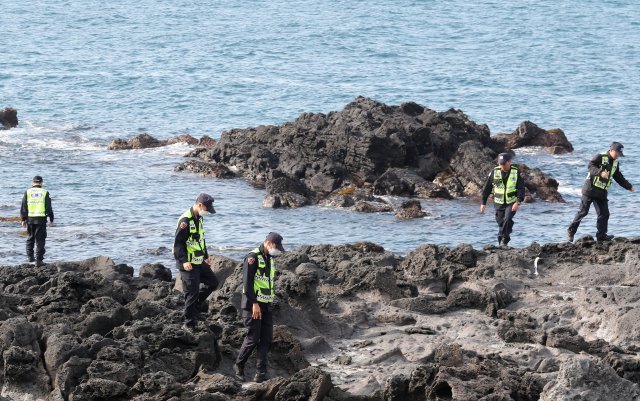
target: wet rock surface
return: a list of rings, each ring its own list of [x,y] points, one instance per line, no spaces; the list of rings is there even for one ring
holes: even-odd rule
[[[544,131],[531,122],[523,122],[514,134],[491,137],[488,126],[471,121],[462,111],[453,109],[443,112],[434,111],[412,102],[391,106],[360,96],[339,112],[303,114],[293,121],[279,126],[262,126],[223,132],[219,141],[210,150],[193,152],[189,156],[196,157],[213,168],[221,164],[267,192],[263,205],[267,207],[297,207],[319,203],[365,212],[394,210],[397,206],[385,201],[388,206],[372,205],[368,197],[390,195],[423,199],[480,196],[487,175],[495,166],[497,153],[523,146],[541,146],[572,149],[561,130]],[[529,179],[527,200],[564,201],[557,190],[558,183],[540,170],[520,165],[525,179]],[[193,170],[187,161],[177,170]]]
[[[18,126],[18,122],[17,111],[16,109],[8,107],[0,110],[0,129],[8,129],[13,128]]]
[[[239,262],[216,255],[213,266],[222,283],[208,300],[208,311],[193,331],[181,327],[182,294],[175,290],[170,270],[158,264],[142,266],[136,276],[133,268],[101,256],[80,262],[53,263],[40,268],[27,265],[0,268],[0,347],[4,364],[0,379],[3,400],[43,399],[52,400],[430,400],[631,400],[640,398],[640,329],[637,324],[640,298],[640,239],[621,239],[601,244],[586,236],[572,244],[534,244],[522,249],[498,249],[490,245],[479,251],[465,244],[453,248],[426,244],[403,256],[395,255],[372,243],[304,246],[280,257],[274,335],[269,362],[269,380],[262,383],[243,383],[234,378],[232,365],[245,333],[239,314],[242,276]],[[252,357],[246,367],[247,377],[253,377],[255,361]]]
[[[538,146],[543,147],[549,152],[553,154],[559,154],[573,152],[573,147],[566,137],[564,133],[561,129],[557,129],[545,130],[539,127],[535,124],[529,121],[525,121],[518,126],[515,131],[510,134],[498,134],[492,138],[495,142],[499,143],[508,149],[514,149],[527,146]]]
[[[178,135],[167,140],[159,140],[147,133],[144,133],[127,140],[118,138],[111,141],[106,149],[111,150],[123,150],[140,149],[160,147],[178,143],[185,143],[205,149],[215,145],[215,140],[205,135],[200,139],[199,139],[187,134]]]

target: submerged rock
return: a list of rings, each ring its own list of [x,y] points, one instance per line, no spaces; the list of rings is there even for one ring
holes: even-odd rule
[[[13,128],[18,126],[17,110],[13,108],[8,108],[8,107],[0,111],[0,129],[8,129]]]
[[[142,133],[128,140],[118,138],[111,141],[107,147],[108,150],[123,150],[140,149],[160,147],[178,143],[186,143],[204,148],[208,148],[214,145],[216,141],[205,135],[199,140],[188,134],[184,134],[173,137],[167,140],[159,140],[147,133]]]

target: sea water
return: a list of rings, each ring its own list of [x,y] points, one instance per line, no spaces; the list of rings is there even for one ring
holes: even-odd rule
[[[75,260],[103,254],[136,267],[148,262],[173,266],[171,250],[177,217],[204,191],[214,195],[217,214],[206,218],[205,225],[209,251],[237,258],[261,242],[268,231],[280,231],[289,249],[308,244],[372,241],[393,252],[406,253],[425,243],[483,246],[496,241],[496,228],[492,210],[479,214],[479,199],[423,200],[427,218],[400,222],[391,213],[365,214],[316,206],[292,210],[262,209],[263,190],[253,188],[242,179],[219,180],[173,171],[191,148],[183,144],[146,150],[109,151],[105,148],[113,138],[129,138],[145,132],[161,139],[184,133],[217,138],[224,130],[290,122],[302,112],[335,112],[360,95],[393,105],[412,100],[434,110],[460,109],[478,123],[487,123],[492,133],[511,132],[526,119],[546,129],[562,128],[576,149],[571,155],[551,155],[538,148],[518,149],[514,162],[540,168],[558,180],[565,204],[538,202],[524,205],[515,218],[512,246],[565,241],[566,229],[579,206],[580,192],[589,159],[616,139],[626,146],[620,169],[631,183],[640,183],[640,141],[635,130],[640,108],[640,5],[633,1],[366,1],[195,1],[36,1],[4,3],[0,23],[0,107],[18,108],[20,127],[0,132],[0,217],[18,216],[22,196],[34,175],[42,175],[52,197],[56,224],[48,229],[46,261]],[[637,236],[639,196],[614,185],[610,192],[610,234]],[[0,265],[24,263],[25,236],[18,222],[1,222],[0,227]],[[582,223],[578,235],[595,234],[594,210]]]

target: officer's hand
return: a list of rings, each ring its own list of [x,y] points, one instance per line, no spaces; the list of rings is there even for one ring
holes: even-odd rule
[[[54,222],[52,220],[50,223],[50,226],[54,226]]]
[[[516,202],[512,205],[512,211],[515,212],[519,209],[519,204],[520,203]]]
[[[183,267],[185,271],[191,271],[192,269],[192,264],[189,262],[185,262],[184,264],[183,262]]]
[[[600,172],[602,173],[600,174],[602,178],[607,179],[608,179],[609,175],[608,171],[602,171],[604,172]]]
[[[480,207],[480,212],[483,213],[484,213],[484,212],[486,209],[486,205],[482,204]]]
[[[212,264],[212,259],[210,255],[204,262],[208,265],[211,266]]]
[[[252,307],[252,318],[255,319],[260,320],[261,318],[261,310],[259,304],[255,303],[254,303]]]
[[[27,221],[23,221],[25,220],[21,221],[21,225],[22,227],[26,227],[27,225]]]
[[[629,190],[632,192],[635,192],[636,191],[634,186],[631,186],[633,187]]]

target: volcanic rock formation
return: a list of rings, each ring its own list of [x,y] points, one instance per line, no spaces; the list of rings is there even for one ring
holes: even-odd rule
[[[149,134],[145,133],[136,136],[128,140],[120,139],[120,138],[112,140],[107,147],[108,150],[121,150],[140,149],[160,147],[182,142],[192,145],[205,148],[209,148],[215,145],[215,140],[205,135],[199,140],[190,135],[186,134],[179,135],[166,140],[159,140]]]
[[[488,173],[494,167],[497,154],[511,147],[554,144],[555,132],[545,131],[526,121],[514,140],[508,135],[491,138],[488,127],[474,122],[459,110],[451,109],[445,112],[436,112],[414,103],[405,103],[399,106],[389,106],[367,98],[359,97],[339,112],[323,113],[304,113],[293,121],[279,126],[260,126],[255,128],[237,129],[222,133],[220,140],[209,151],[197,151],[192,154],[218,170],[221,165],[242,176],[258,187],[266,187],[268,193],[263,203],[264,207],[298,207],[319,202],[366,211],[394,208],[385,201],[379,201],[387,206],[368,208],[372,196],[389,195],[422,198],[450,198],[465,196],[479,196]],[[520,170],[527,183],[528,201],[538,198],[545,200],[563,202],[557,182],[538,169],[520,165]],[[192,170],[188,162],[176,170]]]
[[[498,249],[490,245],[479,251],[466,244],[453,248],[426,244],[401,257],[370,243],[305,246],[279,257],[274,342],[270,355],[270,379],[260,384],[239,382],[232,374],[232,364],[245,334],[239,312],[242,280],[240,262],[218,256],[213,266],[222,283],[208,300],[208,311],[192,332],[181,327],[182,294],[175,291],[169,270],[160,265],[144,265],[134,277],[134,268],[100,257],[80,262],[56,263],[37,268],[27,265],[0,268],[0,348],[3,360],[1,383],[3,400],[45,399],[50,400],[327,400],[434,400],[631,400],[640,398],[640,329],[638,325],[640,238],[599,243],[587,236],[571,244],[534,244],[522,249]],[[254,359],[249,361],[247,375],[253,374]]]

